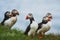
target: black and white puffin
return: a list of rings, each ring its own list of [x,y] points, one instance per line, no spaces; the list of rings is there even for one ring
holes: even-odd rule
[[[27,17],[25,18],[30,20],[30,23],[27,28],[24,34],[29,35],[27,36],[32,36],[30,35],[34,36],[36,31],[38,27],[38,23],[36,22],[35,21],[32,14],[30,13],[26,16]]]
[[[51,13],[48,13],[43,19],[41,23],[38,24],[39,26],[37,30],[38,38],[43,38],[43,34],[44,36],[45,34],[49,29],[50,31],[51,25],[52,16]]]
[[[19,15],[19,12],[15,9],[13,9],[11,13],[11,18],[10,18],[4,22],[4,25],[9,27],[9,29],[16,23],[17,19],[16,15]]]
[[[1,21],[1,25],[4,25],[4,22],[10,18],[10,11],[6,11],[4,15],[4,18],[2,22]]]

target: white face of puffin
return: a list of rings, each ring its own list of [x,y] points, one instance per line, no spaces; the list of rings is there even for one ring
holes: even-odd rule
[[[44,17],[43,20],[51,21],[52,19],[52,15],[51,15]]]
[[[8,16],[11,14],[9,13],[5,14]]]
[[[33,15],[32,14],[28,14],[26,17],[26,19],[29,19],[33,17]]]
[[[8,14],[9,17],[13,17],[12,16],[11,12],[10,14]]]
[[[5,16],[10,17],[11,17],[11,14],[8,10],[7,13],[6,12]]]
[[[14,15],[19,15],[19,12],[15,9],[13,9],[11,13],[12,17]]]
[[[52,19],[52,14],[51,13],[47,13],[46,18],[47,16],[47,21],[51,21]]]
[[[51,21],[52,19],[52,15],[49,15],[48,17],[48,21]]]

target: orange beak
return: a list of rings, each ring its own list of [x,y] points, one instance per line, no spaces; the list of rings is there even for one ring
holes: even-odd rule
[[[28,18],[28,16],[26,16],[26,21]]]
[[[52,15],[51,17],[47,17],[50,18],[52,19]]]

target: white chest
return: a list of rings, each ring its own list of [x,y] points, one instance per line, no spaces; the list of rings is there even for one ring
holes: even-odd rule
[[[50,27],[49,25],[42,25],[42,30],[47,31],[51,28]]]
[[[49,21],[47,24],[43,24],[41,30],[46,32],[47,31],[51,28],[51,23]]]
[[[38,22],[37,24],[34,20],[30,26],[30,31],[28,32],[28,36],[32,35],[31,34],[35,35],[35,33],[38,27]]]
[[[46,23],[48,24],[43,24],[41,29],[38,30],[37,33],[38,34],[43,32],[44,33],[48,31],[51,27],[51,22]]]
[[[6,26],[9,26],[10,27],[16,23],[17,19],[17,17],[12,17],[10,18],[4,22],[5,27]]]
[[[32,28],[30,29],[36,30],[38,27],[38,23],[34,21],[33,21],[30,27]]]

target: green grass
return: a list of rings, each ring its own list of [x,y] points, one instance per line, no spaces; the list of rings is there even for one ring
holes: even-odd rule
[[[32,38],[25,35],[20,31],[14,30],[9,30],[8,27],[3,27],[5,26],[0,25],[0,40],[56,40],[60,40],[60,36],[58,35],[48,34],[50,35],[44,35],[46,36],[42,39],[38,39],[36,35],[34,38],[35,39],[32,39]]]

